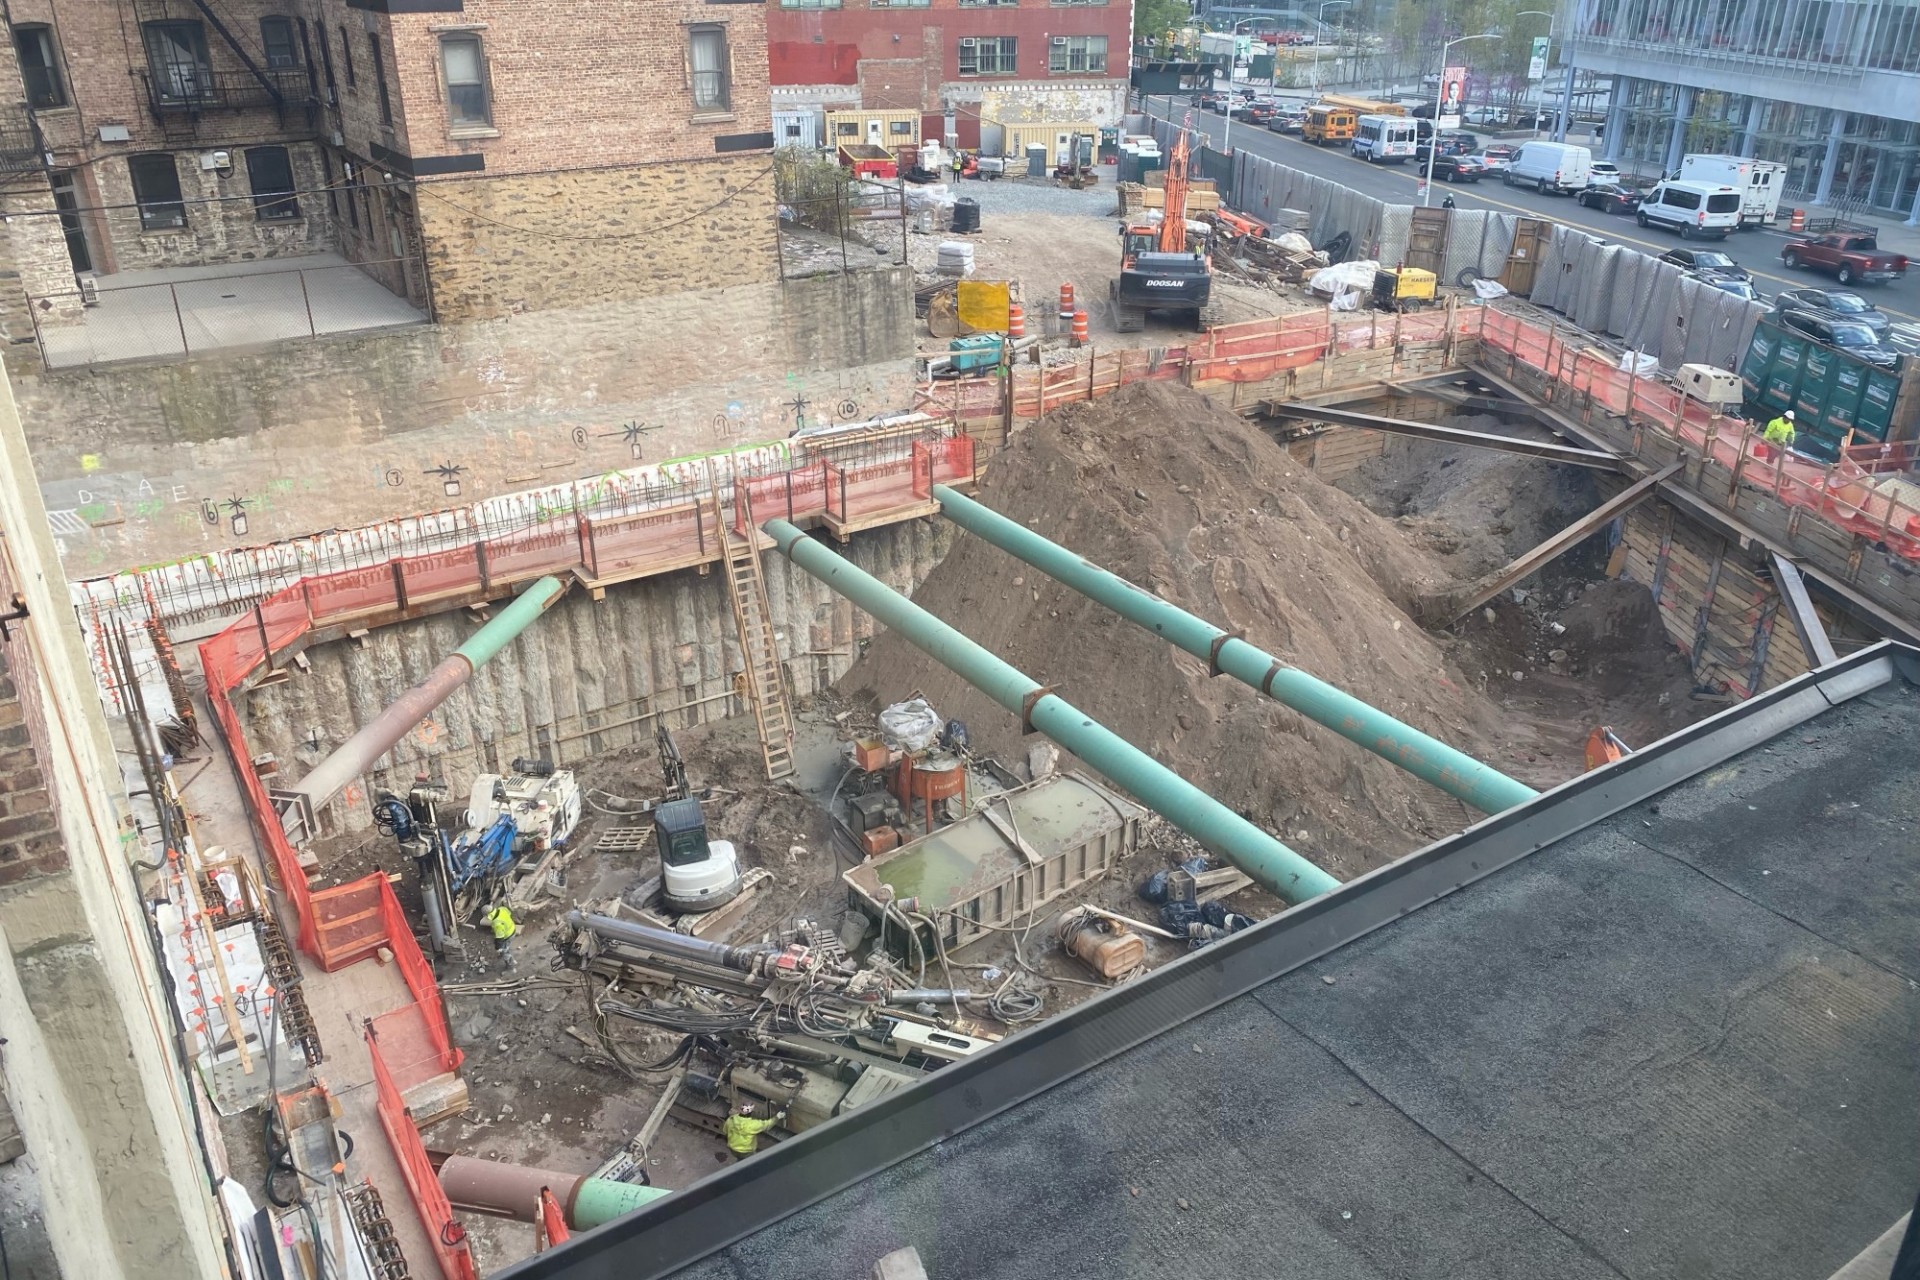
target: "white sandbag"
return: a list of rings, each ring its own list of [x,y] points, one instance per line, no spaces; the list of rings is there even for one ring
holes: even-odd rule
[[[878,726],[883,740],[893,749],[917,753],[931,746],[938,740],[942,726],[941,718],[923,697],[888,706],[878,715]]]

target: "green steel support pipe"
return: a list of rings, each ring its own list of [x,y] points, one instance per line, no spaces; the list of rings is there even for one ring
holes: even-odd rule
[[[1271,655],[1102,568],[949,487],[937,484],[933,490],[947,519],[1193,655],[1477,809],[1490,815],[1537,798],[1536,791],[1308,673],[1285,665]]]
[[[979,645],[781,519],[761,526],[785,555],[808,574],[851,601],[993,699],[998,704],[1068,750],[1284,900],[1295,904],[1337,888],[1338,880]]]
[[[354,779],[360,776],[471,677],[473,671],[491,659],[565,593],[566,583],[548,575],[530,584],[510,603],[439,664],[419,684],[406,691],[295,784],[294,790],[305,794],[315,814]]]
[[[570,1226],[579,1230],[586,1230],[603,1225],[644,1205],[672,1193],[672,1189],[624,1183],[590,1177],[581,1180],[573,1194],[568,1216]]]

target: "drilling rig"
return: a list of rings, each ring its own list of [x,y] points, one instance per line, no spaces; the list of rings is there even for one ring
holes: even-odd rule
[[[1120,273],[1110,286],[1114,327],[1123,333],[1143,330],[1148,311],[1155,310],[1182,311],[1196,330],[1204,330],[1213,274],[1208,256],[1207,226],[1187,221],[1189,137],[1192,116],[1188,115],[1171,151],[1165,177],[1164,207],[1157,225],[1149,220],[1120,224],[1122,252]]]

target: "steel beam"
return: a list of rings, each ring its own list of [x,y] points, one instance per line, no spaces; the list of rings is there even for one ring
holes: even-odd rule
[[[1675,463],[1655,474],[1642,479],[1602,505],[1528,551],[1495,573],[1466,589],[1465,593],[1446,597],[1446,616],[1438,621],[1445,623],[1457,621],[1500,593],[1516,584],[1599,530],[1606,524],[1653,496],[1659,484],[1680,470],[1683,464]]]
[[[1804,579],[1795,564],[1779,552],[1769,550],[1775,585],[1785,605],[1811,669],[1817,670],[1838,661],[1838,655],[1809,597]]]
[[[1310,674],[1281,662],[1276,657],[1085,559],[949,487],[937,484],[933,489],[948,520],[1103,605],[1164,640],[1272,698],[1481,811],[1493,814],[1536,798],[1536,791]]]
[[[1029,727],[1061,745],[1177,827],[1240,868],[1264,888],[1294,905],[1338,888],[1337,879],[1023,673],[788,523],[776,518],[761,527],[795,565],[960,676]]]
[[[1377,430],[1440,442],[1514,453],[1589,468],[1619,472],[1624,470],[1624,460],[1615,454],[1557,443],[1528,440],[1369,414],[1352,410],[1294,402],[1262,401],[1258,411],[1263,417],[1322,422],[1362,429]]]

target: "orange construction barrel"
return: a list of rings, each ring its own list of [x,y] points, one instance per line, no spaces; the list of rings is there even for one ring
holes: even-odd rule
[[[1794,208],[1791,213],[1789,229],[1794,232],[1801,232],[1805,230],[1807,218],[1805,210],[1800,208]]]
[[[1088,312],[1082,308],[1074,312],[1072,316],[1072,343],[1075,348],[1086,346],[1090,340],[1089,333],[1089,319]]]
[[[1063,319],[1070,319],[1075,313],[1075,301],[1074,286],[1070,283],[1062,283],[1060,287],[1059,315]]]
[[[1016,339],[1025,337],[1024,309],[1019,303],[1010,303],[1008,311],[1008,337]]]

